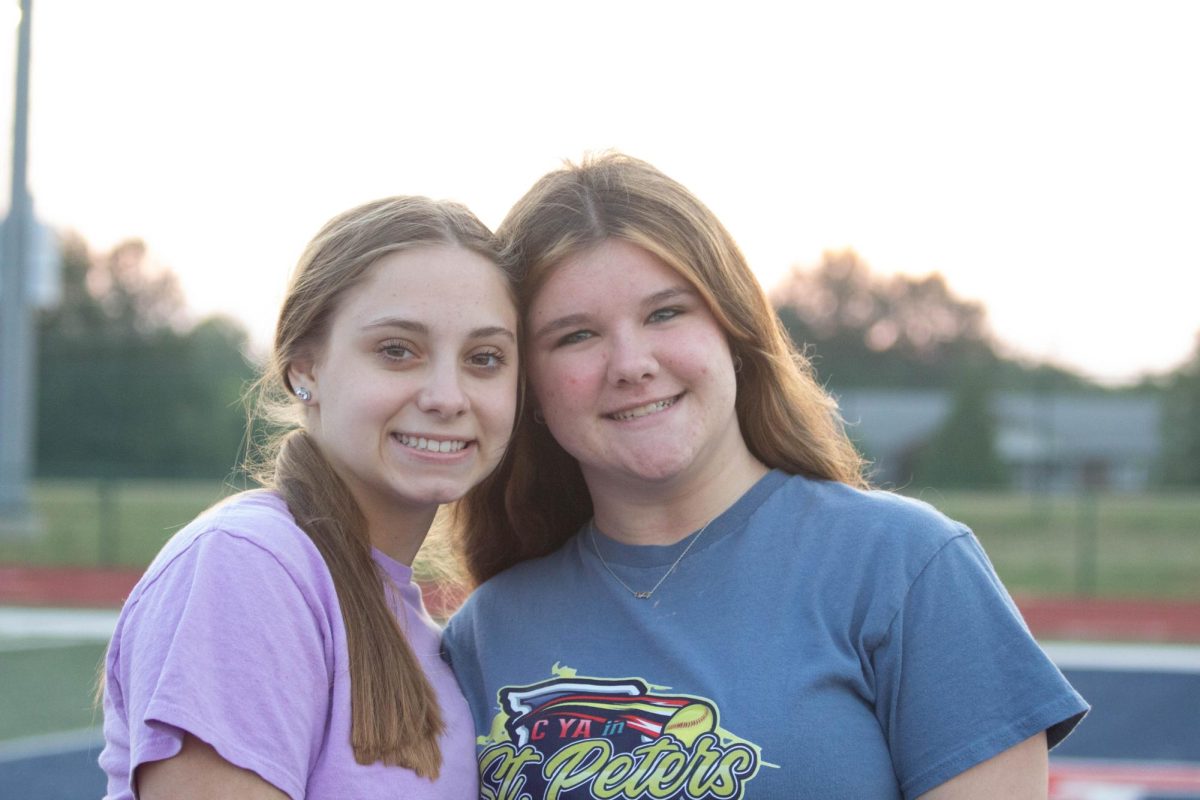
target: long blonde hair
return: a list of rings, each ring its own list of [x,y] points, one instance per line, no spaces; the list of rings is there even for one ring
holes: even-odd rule
[[[740,361],[736,414],[749,451],[769,468],[865,487],[863,460],[845,434],[835,401],[821,388],[807,359],[795,348],[731,236],[707,207],[684,187],[643,161],[620,154],[605,154],[546,174],[515,204],[498,230],[507,260],[517,268],[519,306],[525,314],[554,268],[611,238],[627,241],[657,256],[697,290],[728,337],[735,359]],[[593,506],[577,462],[558,445],[544,425],[534,424],[532,407],[521,412],[506,459],[475,495],[459,503],[455,511],[467,569],[475,582],[482,582],[510,565],[554,551],[591,516]]]
[[[304,251],[291,279],[277,325],[273,352],[253,390],[255,415],[273,426],[266,440],[249,455],[250,475],[282,495],[297,523],[313,541],[331,572],[346,629],[352,702],[351,742],[356,760],[361,764],[382,763],[406,767],[425,777],[436,778],[442,765],[438,740],[445,727],[435,693],[387,604],[384,575],[373,559],[365,519],[355,499],[301,423],[287,371],[294,362],[315,357],[326,342],[331,321],[345,293],[363,281],[376,261],[389,253],[429,244],[449,244],[464,247],[489,259],[513,279],[499,258],[496,237],[467,210],[456,204],[419,197],[395,197],[368,203],[340,214],[322,228]]]

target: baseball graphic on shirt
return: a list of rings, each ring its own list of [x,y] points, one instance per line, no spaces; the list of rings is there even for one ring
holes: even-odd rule
[[[502,687],[497,693],[500,709],[491,738],[477,740],[487,746],[479,756],[484,794],[490,797],[558,797],[562,800],[593,800],[598,797],[629,800],[648,796],[646,787],[657,787],[659,800],[746,800],[746,787],[765,765],[758,746],[721,726],[719,706],[706,697],[670,692],[670,687],[652,684],[641,678],[602,678],[583,676],[556,663],[551,680]]]

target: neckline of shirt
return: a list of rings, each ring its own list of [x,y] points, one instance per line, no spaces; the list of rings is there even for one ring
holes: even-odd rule
[[[413,571],[411,566],[392,558],[378,548],[372,547],[371,552],[374,560],[397,586],[402,588],[407,585],[412,583]]]
[[[591,526],[590,520],[576,534],[576,546],[590,558],[598,560],[595,548],[599,548],[605,561],[610,564],[641,568],[663,567],[672,564],[692,541],[692,534],[671,545],[639,545],[622,543],[595,529],[594,540],[589,530]],[[732,533],[743,528],[750,517],[774,491],[792,476],[778,470],[772,470],[762,477],[728,508],[710,522],[701,539],[695,543],[687,558],[705,550]]]

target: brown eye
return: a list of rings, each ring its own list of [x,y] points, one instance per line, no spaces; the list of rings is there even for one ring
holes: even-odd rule
[[[468,361],[472,366],[485,369],[492,370],[499,369],[507,362],[502,352],[489,350],[473,354],[469,356]]]
[[[415,357],[415,353],[404,343],[400,342],[384,342],[378,349],[378,353],[385,358],[394,361],[404,361],[409,360]]]

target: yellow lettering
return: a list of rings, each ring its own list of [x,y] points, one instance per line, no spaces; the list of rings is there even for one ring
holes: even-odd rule
[[[643,759],[642,763],[628,781],[625,791],[628,797],[641,797],[648,793],[654,796],[666,796],[656,794],[655,786],[662,784],[661,771],[661,760],[672,756],[686,764],[687,760],[675,737],[665,736],[648,745],[643,745],[635,749],[634,753]],[[675,787],[677,791],[684,782],[680,781]]]
[[[675,752],[666,755],[658,763],[654,771],[641,786],[637,792],[629,796],[633,797],[647,795],[655,799],[674,797],[685,783],[688,775],[686,754],[679,752]]]
[[[687,792],[694,797],[701,797],[709,791],[710,775],[719,769],[719,753],[715,753],[711,746],[716,738],[711,734],[701,734],[693,746],[691,764],[691,775],[687,783]]]
[[[536,764],[541,762],[543,755],[531,746],[527,745],[518,751],[512,743],[504,743],[490,748],[479,757],[479,769],[484,800],[516,800],[528,779],[520,773],[527,764]],[[494,789],[488,787],[489,781],[496,785]]]
[[[546,784],[543,800],[561,800],[563,794],[587,785],[594,800],[632,800],[637,797],[664,800],[684,794],[688,797],[718,800],[741,800],[745,781],[756,776],[759,765],[756,751],[740,743],[722,749],[714,733],[704,733],[687,750],[674,737],[666,736],[636,748],[630,753],[614,753],[612,743],[606,739],[588,739],[570,743],[546,760],[540,769]],[[528,778],[522,773],[529,764],[542,764],[543,755],[529,745],[518,750],[509,742],[488,749],[480,758],[483,800],[520,800]]]
[[[558,800],[562,792],[575,788],[588,782],[594,777],[600,766],[612,756],[612,746],[606,739],[593,739],[580,741],[563,747],[542,767],[543,775],[548,781],[546,791],[544,796],[545,800]]]
[[[757,770],[757,760],[753,752],[743,745],[735,745],[725,752],[712,750],[717,738],[711,734],[703,734],[698,739],[691,754],[699,762],[692,765],[695,770],[687,784],[687,792],[697,797],[708,795],[718,798],[734,798],[739,796],[743,778],[747,776],[753,777]]]
[[[606,800],[623,796],[629,797],[628,790],[621,787],[626,780],[635,770],[638,764],[630,754],[618,754],[609,760],[596,776],[591,791],[594,797]]]

